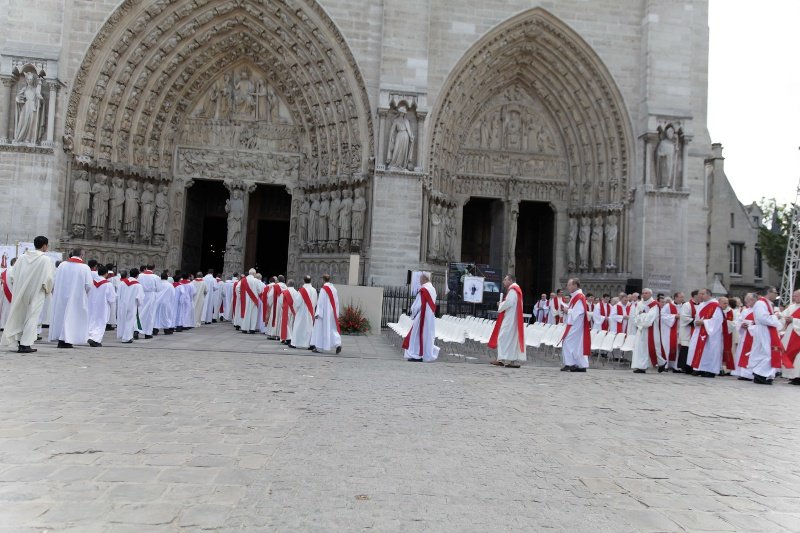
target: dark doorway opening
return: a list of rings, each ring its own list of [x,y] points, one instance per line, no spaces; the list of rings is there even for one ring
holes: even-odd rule
[[[192,187],[187,190],[186,209],[181,269],[192,273],[214,269],[218,274],[223,271],[226,240],[227,218],[225,211],[225,200],[229,197],[228,192],[221,181],[197,180]]]
[[[548,203],[522,201],[519,206],[518,225],[515,257],[516,261],[516,274],[518,283],[523,290],[526,313],[530,312],[530,308],[543,292],[549,294],[553,287],[554,212]]]
[[[472,197],[465,205],[463,209],[461,261],[465,262],[490,265],[502,269],[503,217],[503,205],[500,200]]]
[[[256,268],[264,277],[287,273],[288,254],[291,208],[291,197],[283,186],[259,185],[255,191],[251,194],[248,213],[247,242],[245,256],[246,268]]]

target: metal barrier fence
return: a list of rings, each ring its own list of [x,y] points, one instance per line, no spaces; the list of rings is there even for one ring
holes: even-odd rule
[[[411,287],[403,286],[384,287],[382,306],[382,318],[381,327],[386,328],[388,323],[396,323],[401,315],[408,312],[414,301],[415,297],[411,295]],[[469,316],[488,317],[489,313],[497,309],[496,304],[474,304],[461,302],[453,299],[442,299],[438,293],[436,303],[437,309],[436,316],[441,316],[447,314],[458,316]]]

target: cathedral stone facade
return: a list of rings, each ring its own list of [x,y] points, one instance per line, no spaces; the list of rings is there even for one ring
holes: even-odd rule
[[[267,274],[287,271],[291,276],[329,271],[342,281],[357,261],[361,284],[392,285],[405,282],[406,270],[428,269],[440,280],[450,260],[486,263],[515,274],[531,292],[549,289],[575,273],[593,290],[621,291],[632,278],[668,290],[720,283],[759,284],[752,217],[735,199],[721,170],[721,148],[713,150],[706,126],[708,34],[707,1],[583,0],[453,0],[39,0],[35,3],[12,1],[0,28],[0,201],[1,241],[29,241],[36,234],[50,235],[56,249],[83,246],[93,257],[125,266],[151,261],[160,267],[233,271],[255,265]],[[718,243],[709,244],[709,230],[728,210],[740,218],[739,236],[740,270],[734,273]]]

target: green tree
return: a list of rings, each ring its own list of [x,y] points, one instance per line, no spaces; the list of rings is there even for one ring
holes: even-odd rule
[[[762,199],[759,205],[763,213],[762,226],[759,230],[759,245],[762,255],[768,266],[779,273],[783,271],[788,243],[788,238],[791,225],[792,206],[788,204],[778,204],[775,199]]]

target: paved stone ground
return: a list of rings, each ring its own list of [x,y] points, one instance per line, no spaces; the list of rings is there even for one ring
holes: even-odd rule
[[[464,363],[465,357],[447,355],[434,364],[405,363],[398,349],[381,337],[345,337],[343,355],[321,356],[285,349],[261,337],[240,335],[224,324],[123,347],[108,339],[105,348],[64,351],[45,344],[34,357],[0,352],[0,531],[150,532],[210,529],[226,531],[356,530],[401,531],[701,531],[800,531],[799,424],[797,414],[800,390],[784,383],[764,388],[729,378],[706,379],[666,374],[633,375],[630,371],[591,371],[586,374],[561,373],[547,357],[519,370]]]

